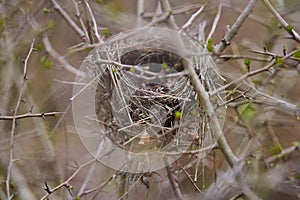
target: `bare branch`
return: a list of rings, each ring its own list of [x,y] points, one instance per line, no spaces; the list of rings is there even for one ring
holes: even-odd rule
[[[219,43],[215,49],[215,53],[218,54],[222,52],[228,45],[233,38],[235,36],[242,25],[252,11],[257,1],[258,0],[251,0],[248,4],[247,6],[232,26],[224,37],[224,39]]]
[[[277,160],[285,158],[286,156],[292,154],[294,152],[298,151],[300,147],[300,144],[296,143],[298,144],[295,144],[295,145],[285,149],[281,151],[281,153],[274,155],[265,159],[265,163],[268,164],[269,164]]]
[[[86,6],[90,17],[92,21],[94,32],[96,37],[100,43],[101,45],[104,41],[101,38],[101,37],[98,31],[98,26],[92,10],[90,6],[88,1],[86,0],[84,2]]]
[[[81,29],[72,19],[64,9],[58,4],[56,0],[50,0],[52,3],[55,9],[58,10],[58,11],[67,22],[74,30],[79,36],[80,38],[84,38],[85,34]]]
[[[6,185],[6,189],[7,197],[8,199],[12,199],[11,193],[10,190],[10,181],[12,172],[12,168],[14,160],[14,142],[16,123],[16,118],[17,114],[21,101],[23,93],[24,92],[27,79],[27,69],[28,61],[32,53],[35,49],[34,48],[35,39],[33,39],[28,53],[24,61],[24,66],[23,71],[22,82],[20,90],[19,95],[16,106],[14,110],[12,122],[12,126],[10,136],[9,145],[10,143],[9,154],[9,162],[7,170]]]
[[[48,186],[47,190],[47,194],[43,196],[40,200],[44,200],[48,198],[52,193],[58,190],[63,187],[70,187],[69,182],[70,184],[70,182],[81,170],[94,162],[98,161],[96,160],[98,159],[93,159],[79,166],[73,174],[67,179],[66,180],[55,187],[51,189]]]
[[[164,160],[166,164],[166,168],[165,166],[167,172],[168,178],[170,182],[172,188],[175,194],[176,198],[176,199],[183,200],[183,197],[178,184],[174,178],[174,176],[172,172],[171,171],[168,161],[165,158]]]
[[[180,32],[183,31],[184,31],[192,25],[192,24],[195,20],[200,14],[204,9],[206,5],[205,3],[204,5],[199,8],[198,11],[193,14],[192,15],[186,23],[181,27]]]
[[[177,30],[178,30],[178,27],[176,23],[173,15],[172,14],[172,9],[170,5],[169,0],[160,0],[163,11],[168,13],[169,15],[169,17],[167,21],[169,26],[174,29]]]
[[[262,0],[262,1],[271,12],[277,19],[280,23],[285,29],[292,37],[293,39],[299,43],[300,43],[300,36],[292,27],[292,26],[287,23],[284,19],[276,10],[268,0]]]
[[[49,116],[57,116],[63,114],[62,112],[47,112],[45,113],[34,113],[36,114],[28,113],[19,115],[11,116],[0,116],[0,120],[9,120],[27,118],[37,117],[41,117],[43,118]]]
[[[84,74],[84,73],[78,70],[65,60],[63,56],[62,56],[55,50],[54,49],[51,44],[49,40],[49,38],[47,34],[45,34],[43,38],[43,42],[46,48],[46,51],[55,59],[61,64],[63,68],[64,68],[68,71],[74,74],[79,76],[83,76]]]

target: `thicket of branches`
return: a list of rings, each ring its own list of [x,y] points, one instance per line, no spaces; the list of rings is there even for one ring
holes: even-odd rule
[[[299,97],[300,47],[298,1],[284,1],[252,0],[240,2],[232,1],[190,1],[185,3],[166,0],[148,1],[143,0],[131,1],[98,1],[80,0],[6,1],[2,0],[0,6],[0,65],[0,131],[0,176],[1,180],[0,199],[137,199],[226,199],[300,199],[299,137],[300,103]],[[204,158],[202,148],[193,146],[177,161],[161,170],[136,174],[132,174],[108,168],[86,151],[77,136],[72,117],[72,87],[77,84],[74,80],[76,75],[86,75],[78,69],[81,63],[91,50],[101,45],[114,35],[122,31],[138,27],[167,27],[193,39],[207,50],[207,55],[214,59],[225,83],[214,90],[207,90],[193,67],[187,64],[185,72],[191,83],[208,120],[206,125],[217,142]],[[225,122],[223,128],[212,105],[215,95],[224,95],[224,102],[217,107],[226,108]],[[109,64],[122,68],[124,64],[113,61]],[[195,143],[199,139],[196,134]]]

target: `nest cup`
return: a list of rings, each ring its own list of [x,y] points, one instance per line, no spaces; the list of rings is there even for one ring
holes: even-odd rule
[[[158,28],[144,28],[127,31],[115,36],[105,43],[92,51],[82,64],[80,70],[84,72],[86,76],[76,78],[77,83],[74,87],[73,94],[77,96],[73,101],[73,112],[76,129],[83,143],[92,155],[96,157],[106,165],[117,170],[136,173],[153,171],[162,168],[178,159],[182,154],[189,150],[199,150],[198,156],[203,157],[214,147],[215,139],[211,137],[209,126],[209,120],[202,109],[197,100],[197,96],[185,72],[185,64],[192,64],[206,88],[209,92],[222,85],[223,81],[214,63],[201,45],[188,37],[184,36],[173,30]],[[223,102],[223,98],[218,95],[213,98],[217,114],[220,118],[220,123],[224,122],[225,109],[216,108]]]

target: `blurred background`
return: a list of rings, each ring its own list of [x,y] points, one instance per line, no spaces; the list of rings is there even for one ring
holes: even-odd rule
[[[64,113],[46,117],[29,117],[17,120],[13,144],[13,163],[9,185],[12,199],[39,199],[46,195],[45,187],[53,188],[68,179],[80,167],[79,173],[50,195],[49,199],[95,199],[177,199],[176,193],[166,169],[151,173],[128,176],[110,169],[98,162],[80,166],[93,159],[82,144],[74,128],[71,103],[72,91],[76,71],[90,51],[102,42],[123,31],[138,27],[153,26],[174,28],[170,18],[173,18],[179,30],[197,11],[203,8],[201,12],[184,32],[204,46],[209,45],[208,38],[213,47],[219,43],[250,1],[222,0],[203,1],[199,0],[170,0],[170,9],[159,4],[160,1],[114,0],[72,0],[60,1],[46,0],[12,1],[0,0],[0,116],[12,116],[15,110],[23,80],[24,60],[28,54],[33,38],[35,51],[30,55],[27,72],[27,79],[17,114],[34,113],[63,112]],[[236,85],[229,89],[233,99],[228,103],[224,129],[224,134],[234,153],[245,163],[242,171],[246,174],[243,178],[256,195],[263,199],[300,199],[300,174],[298,149],[300,140],[300,104],[299,53],[294,55],[296,64],[286,63],[277,70],[261,73],[246,80],[247,85]],[[261,1],[257,1],[256,5],[226,50],[217,55],[213,55],[219,69],[229,82],[248,72],[245,60],[251,60],[251,70],[262,68],[274,59],[299,48],[299,43],[286,37],[290,36]],[[185,156],[170,167],[183,199],[244,199],[241,187],[234,178],[234,170],[230,169],[220,150],[216,149],[202,159],[197,159],[192,155]],[[0,199],[7,199],[7,179],[10,160],[12,120],[0,119]],[[280,14],[296,31],[300,32],[300,2],[296,0],[270,1]],[[259,91],[251,94],[255,99],[243,98],[234,99],[233,93],[243,94],[249,85]],[[66,15],[84,31],[90,37],[83,37],[66,19]],[[92,19],[96,20],[99,37],[95,35]],[[264,53],[252,53],[253,49]],[[126,180],[131,183],[124,184]]]

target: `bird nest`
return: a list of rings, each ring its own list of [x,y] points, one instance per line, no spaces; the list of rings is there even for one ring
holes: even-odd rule
[[[140,29],[121,34],[113,38],[107,43],[96,48],[84,61],[80,69],[87,73],[84,77],[77,77],[78,85],[74,88],[73,113],[75,108],[75,124],[83,142],[93,155],[103,155],[104,163],[115,168],[130,163],[130,169],[142,169],[148,171],[162,167],[162,163],[158,158],[157,164],[153,164],[153,160],[157,160],[157,155],[171,156],[169,163],[188,150],[199,150],[198,154],[207,152],[200,149],[209,149],[215,142],[210,133],[209,120],[198,101],[197,95],[192,86],[184,66],[191,63],[208,91],[215,89],[222,81],[214,64],[200,44],[180,35],[176,32],[165,29],[153,28],[147,29]],[[140,160],[131,159],[133,155],[145,155],[149,156],[152,167],[146,169],[141,166]],[[217,109],[217,105],[223,101],[220,95],[213,99],[218,116],[224,115],[224,110]],[[123,158],[124,151],[129,157],[120,159],[121,154]],[[115,158],[122,160],[116,163]]]

